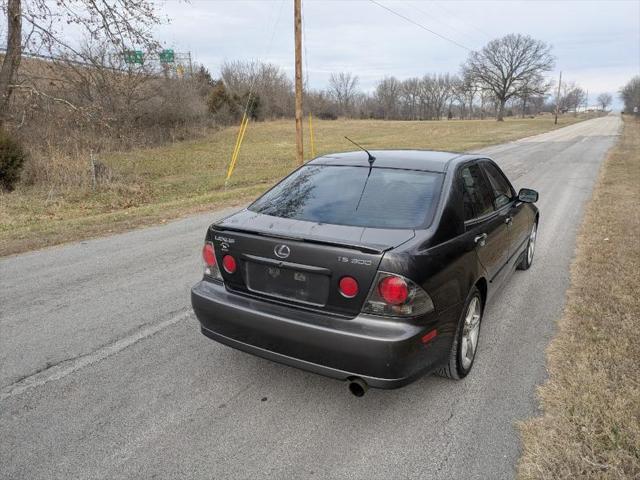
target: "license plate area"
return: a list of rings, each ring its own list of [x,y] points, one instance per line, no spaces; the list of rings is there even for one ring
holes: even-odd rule
[[[281,299],[291,300],[316,306],[325,306],[328,297],[330,280],[328,275],[299,270],[284,266],[267,264],[250,261],[245,261],[247,290]]]

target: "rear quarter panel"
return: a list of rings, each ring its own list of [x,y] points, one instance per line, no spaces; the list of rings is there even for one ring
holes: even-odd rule
[[[403,274],[419,284],[431,296],[437,314],[442,314],[448,310],[461,308],[470,290],[477,280],[486,274],[478,260],[472,235],[465,232],[460,187],[455,180],[455,172],[451,172],[446,175],[443,187],[443,192],[439,207],[432,224],[427,230],[416,230],[415,238],[398,249],[386,253],[380,264],[380,270]]]

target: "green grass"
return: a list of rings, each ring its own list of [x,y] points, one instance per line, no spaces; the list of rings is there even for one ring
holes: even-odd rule
[[[296,167],[295,154],[294,122],[289,120],[249,124],[234,174],[225,188],[226,169],[234,146],[237,127],[226,128],[199,139],[154,148],[102,155],[99,159],[110,167],[114,177],[109,183],[94,190],[88,187],[21,186],[11,194],[0,194],[0,256],[162,222],[187,214],[241,204],[258,195],[279,179]],[[415,148],[460,151],[466,151],[541,133],[555,128],[551,115],[531,119],[511,119],[500,123],[493,120],[453,121],[394,121],[358,120],[314,121],[314,130],[316,155],[355,148],[344,139],[345,135],[370,148]],[[558,128],[584,119],[570,116],[560,118]],[[305,144],[305,158],[310,159],[310,145]]]

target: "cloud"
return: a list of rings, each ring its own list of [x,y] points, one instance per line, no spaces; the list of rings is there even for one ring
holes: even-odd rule
[[[401,1],[379,0],[384,5],[438,33],[473,49],[479,48],[491,38],[514,32],[525,33],[552,44],[557,58],[557,70],[563,70],[568,78],[591,90],[615,92],[629,78],[640,71],[640,2],[631,1],[515,2],[491,1]],[[349,71],[359,75],[362,89],[370,90],[378,79],[390,75],[402,78],[440,72],[457,72],[468,53],[465,49],[439,38],[368,1],[323,1],[303,0],[304,12],[305,63],[310,84],[314,88],[324,88],[331,71]],[[224,60],[235,59],[258,59],[278,64],[288,72],[293,72],[293,27],[292,2],[288,0],[262,0],[206,1],[194,0],[190,3],[167,1],[158,4],[160,9],[172,19],[171,23],[158,29],[159,39],[178,50],[190,50],[196,61],[205,65],[215,74]]]

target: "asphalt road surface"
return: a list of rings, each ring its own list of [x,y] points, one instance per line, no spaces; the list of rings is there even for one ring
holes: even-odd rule
[[[406,478],[486,479],[513,478],[520,448],[516,422],[537,414],[535,387],[545,380],[545,351],[562,311],[577,230],[599,168],[621,125],[616,115],[573,125],[553,132],[486,149],[518,187],[532,187],[540,192],[541,221],[534,265],[528,272],[517,272],[486,310],[476,364],[470,376],[459,382],[428,376],[398,391],[371,390],[361,399],[349,395],[345,384],[247,355],[203,338],[190,308],[189,289],[201,276],[200,252],[206,226],[225,212],[187,218],[166,225],[0,259],[0,477],[4,479],[139,478],[352,478],[375,479]]]

